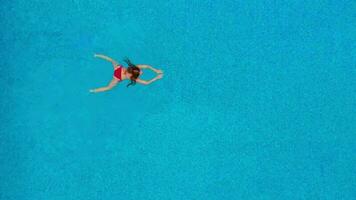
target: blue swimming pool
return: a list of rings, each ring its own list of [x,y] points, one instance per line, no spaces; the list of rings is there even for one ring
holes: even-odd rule
[[[172,200],[301,199],[355,199],[356,195],[356,28],[355,1],[338,0],[284,1],[251,1],[155,0],[59,1],[12,0],[3,2],[0,8],[1,22],[1,75],[0,184],[0,200],[79,200],[102,199],[149,200],[168,199]],[[134,63],[151,65],[165,71],[164,78],[148,86],[137,85],[127,88],[125,83],[106,93],[90,94],[89,89],[106,85],[112,77],[112,67],[110,63],[93,57],[94,53],[102,53],[122,62],[123,57],[128,56]],[[146,72],[144,78],[150,78],[154,73]]]

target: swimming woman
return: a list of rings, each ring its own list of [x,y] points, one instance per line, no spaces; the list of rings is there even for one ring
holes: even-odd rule
[[[95,89],[93,89],[89,90],[89,91],[94,93],[107,91],[111,89],[115,86],[120,82],[126,79],[130,79],[130,83],[126,86],[135,85],[136,83],[137,82],[146,85],[147,85],[163,77],[163,72],[148,65],[136,65],[132,64],[130,60],[126,58],[124,61],[127,63],[128,67],[126,68],[111,58],[107,56],[99,54],[95,54],[94,57],[103,59],[112,63],[114,72],[113,77],[111,81],[107,86]],[[156,77],[148,81],[140,79],[139,76],[143,73],[141,69],[149,69],[155,72],[157,75]]]

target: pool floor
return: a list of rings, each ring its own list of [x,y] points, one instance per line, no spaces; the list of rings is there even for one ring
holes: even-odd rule
[[[343,0],[307,1],[241,1],[184,0],[118,1],[81,1],[38,1],[14,0],[2,2],[0,9],[1,38],[0,99],[0,200],[94,200],[98,199],[149,200],[202,200],[321,199],[350,200],[356,198],[356,56],[356,2]],[[164,71],[164,78],[147,86],[137,85],[126,88],[127,82],[120,83],[111,91],[96,94],[88,93],[89,89],[107,85],[111,79],[113,71],[110,63],[93,57],[95,53],[105,54],[124,64],[122,59],[127,56],[136,64],[148,64]],[[145,70],[142,79],[154,78],[154,73]]]

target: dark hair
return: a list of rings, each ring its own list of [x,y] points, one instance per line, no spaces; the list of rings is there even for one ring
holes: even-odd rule
[[[127,87],[131,85],[135,85],[136,84],[136,80],[140,74],[140,68],[139,68],[135,65],[127,58],[124,59],[124,60],[127,64],[128,65],[127,72],[133,75],[131,76],[130,80],[130,82],[127,86]]]

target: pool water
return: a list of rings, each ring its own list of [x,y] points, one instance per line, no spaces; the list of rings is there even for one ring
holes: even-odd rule
[[[86,1],[82,0],[62,1],[13,0],[3,2],[0,8],[1,22],[1,75],[0,182],[0,200],[78,200],[105,199],[146,200],[169,199],[173,200],[298,199],[356,199],[356,28],[355,1],[338,0],[284,1],[252,1],[154,0],[146,1],[126,0]],[[125,83],[121,83],[110,92],[90,94],[89,89],[107,85],[111,79],[113,71],[110,63],[93,57],[94,53],[105,54],[121,62],[126,55],[136,64],[149,64],[164,71],[164,78],[147,86],[138,85],[127,88]],[[142,78],[148,79],[154,77],[154,73],[147,71]]]

